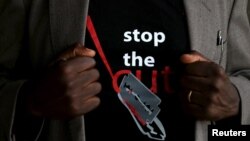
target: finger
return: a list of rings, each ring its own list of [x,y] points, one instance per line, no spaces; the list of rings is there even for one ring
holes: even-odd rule
[[[81,56],[94,57],[96,53],[95,51],[86,47],[81,46],[77,46],[79,47],[74,48],[73,53],[73,55],[77,56]]]
[[[211,61],[199,53],[195,51],[194,51],[189,54],[183,54],[180,59],[182,63],[187,64],[193,63],[199,61],[204,61],[208,62]]]
[[[64,103],[66,99],[58,101],[53,105],[49,106],[51,107],[46,108],[42,114],[42,116],[51,118],[56,119],[64,119],[73,118],[79,116],[80,116],[91,111],[100,105],[100,99],[97,97],[92,97],[84,101],[80,101],[69,104],[71,105]]]
[[[70,48],[61,54],[58,59],[67,60],[71,58],[79,56],[94,57],[95,55],[95,51],[87,48],[82,45],[78,43],[76,45]]]
[[[196,118],[201,120],[205,120],[206,118],[205,114],[204,107],[201,106],[196,104],[189,104],[186,109],[187,114],[188,114]]]
[[[189,113],[193,115],[195,117],[200,120],[204,120],[215,121],[222,119],[224,117],[221,115],[228,114],[223,112],[226,112],[221,109],[218,109],[218,107],[214,105],[203,106],[199,106],[194,104],[190,104],[189,107]]]
[[[100,93],[100,92],[102,88],[101,84],[97,82],[93,83],[92,83],[82,89],[82,93],[79,95],[79,99],[81,99],[81,101],[84,101],[91,98],[92,97],[93,97]]]
[[[94,57],[96,53],[94,50],[84,47],[82,44],[78,43],[76,44],[72,47],[65,51],[61,54],[59,56],[56,60],[49,64],[49,66],[54,66],[52,65],[59,63],[57,62],[65,61],[72,58],[77,57],[84,57],[82,56],[89,57]]]
[[[60,62],[59,65],[63,72],[68,73],[80,73],[86,70],[93,68],[96,64],[95,60],[93,58],[87,57],[75,57],[77,58],[72,58],[66,61]]]
[[[100,76],[99,71],[96,69],[89,69],[91,70],[87,70],[83,72],[82,72],[75,76],[75,81],[74,79],[73,83],[76,87],[80,87],[80,88],[88,86],[89,84],[94,82],[98,80]]]
[[[208,97],[206,94],[202,93],[201,93],[198,91],[196,91],[192,90],[191,93],[192,91],[191,95],[189,92],[186,96],[186,98],[189,103],[189,104],[193,104],[198,105],[204,107],[210,104],[210,100],[209,102]]]
[[[185,66],[183,71],[185,75],[191,75],[199,77],[204,77],[213,76],[221,73],[220,67],[216,64],[212,62],[205,62],[197,61],[199,62],[192,63]]]
[[[186,109],[186,112],[187,114],[192,116],[199,120],[210,120],[215,121],[213,120],[217,119],[217,115],[214,114],[213,109],[213,108],[217,109],[215,107],[209,106],[211,107],[206,106],[202,106],[195,104],[189,104]]]
[[[100,104],[100,98],[96,97],[93,97],[87,100],[82,102],[81,109],[79,115],[88,113],[89,112],[97,108]]]
[[[91,97],[85,100],[79,99],[75,102],[71,104],[71,106],[64,108],[67,109],[65,113],[70,117],[73,117],[80,116],[91,111],[100,105],[100,98],[96,96],[92,97]]]
[[[197,91],[201,92],[205,92],[210,90],[210,86],[211,86],[209,79],[204,77],[192,76],[190,75],[186,76],[186,75],[182,77],[181,80],[181,85],[184,89]]]

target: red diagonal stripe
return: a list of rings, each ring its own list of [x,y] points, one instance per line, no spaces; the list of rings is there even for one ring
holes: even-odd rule
[[[88,16],[87,19],[87,28],[90,33],[90,35],[96,47],[97,51],[101,58],[111,77],[113,80],[114,75],[110,66],[105,55],[101,45],[100,41],[98,37],[94,26],[90,16]]]

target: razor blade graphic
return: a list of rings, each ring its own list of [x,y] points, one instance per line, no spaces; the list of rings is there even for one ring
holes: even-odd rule
[[[129,74],[124,76],[124,77],[120,85],[120,93],[118,93],[118,96],[123,105],[127,108],[134,120],[137,126],[142,133],[152,139],[159,140],[164,140],[166,136],[164,127],[160,121],[157,117],[160,111],[159,104],[161,103],[161,99],[156,95],[149,90],[144,84],[131,73]]]

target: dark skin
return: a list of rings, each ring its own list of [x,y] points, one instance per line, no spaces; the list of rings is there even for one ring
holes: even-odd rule
[[[225,72],[222,67],[206,58],[197,52],[193,52],[190,54],[185,54],[181,56],[181,61],[185,66],[183,71],[183,75],[181,77],[181,86],[183,90],[181,93],[181,98],[185,111],[190,115],[196,118],[196,119],[203,120],[216,121],[237,115],[239,113],[240,99],[239,95],[236,89]],[[190,98],[190,103],[188,100],[188,95],[191,89],[192,90],[192,94]]]
[[[30,98],[30,108],[33,114],[39,116],[60,119],[70,118],[82,115],[96,108],[100,103],[100,99],[96,96],[101,90],[101,84],[97,81],[99,77],[99,72],[94,68],[95,64],[95,60],[93,59],[95,51],[84,48],[81,44],[77,44],[61,54],[56,61],[52,63],[50,68],[42,80],[37,82]],[[220,66],[206,58],[197,52],[193,52],[190,54],[185,54],[181,56],[181,62],[185,65],[181,79],[182,92],[180,94],[184,109],[188,114],[200,120],[206,120],[215,121],[237,115],[239,112],[240,99],[237,90],[230,81],[226,73]],[[191,89],[192,90],[191,101],[188,101],[188,95]]]
[[[82,46],[81,44],[76,44],[68,50],[64,52],[59,56],[57,60],[52,63],[51,64],[46,74],[40,80],[36,81],[33,87],[34,88],[29,98],[29,108],[33,115],[55,119],[66,119],[71,118],[85,114],[94,109],[99,105],[100,99],[96,96],[101,90],[101,85],[98,81],[99,73],[95,66],[96,63],[93,57],[95,56],[95,52]]]

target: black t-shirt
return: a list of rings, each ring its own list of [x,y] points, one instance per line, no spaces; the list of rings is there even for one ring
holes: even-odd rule
[[[131,140],[142,141],[160,140],[177,141],[183,138],[187,140],[193,140],[193,121],[186,118],[181,109],[181,105],[177,97],[178,87],[178,73],[181,67],[179,60],[180,55],[189,51],[189,41],[187,27],[182,0],[107,0],[103,1],[99,0],[91,0],[89,9],[88,28],[86,39],[86,46],[95,49],[97,53],[96,59],[97,63],[97,67],[100,71],[100,79],[103,89],[100,95],[101,101],[101,105],[95,110],[85,115],[86,129],[86,139],[89,141],[108,140],[127,141]]]

